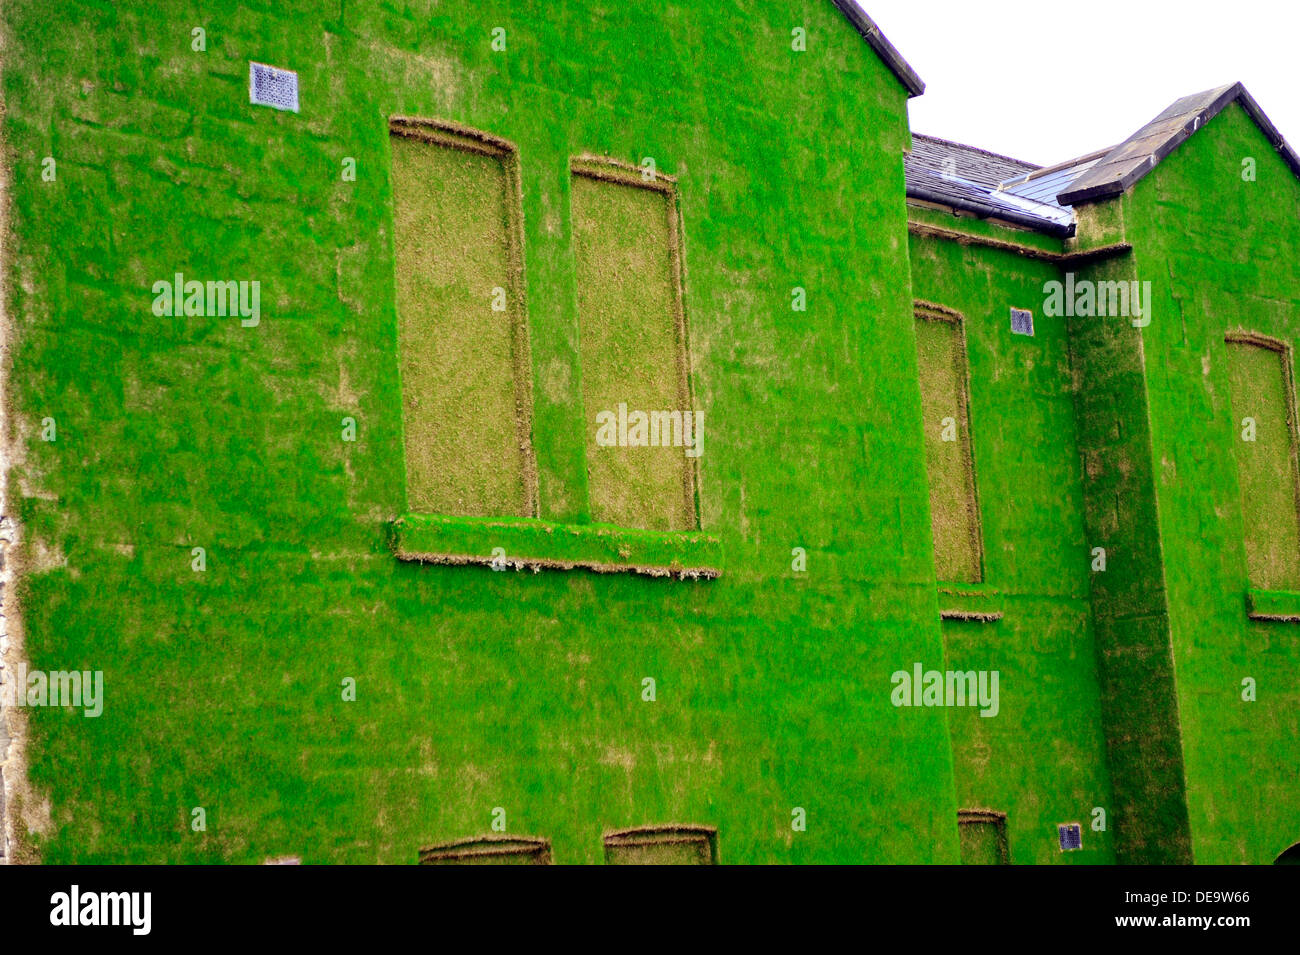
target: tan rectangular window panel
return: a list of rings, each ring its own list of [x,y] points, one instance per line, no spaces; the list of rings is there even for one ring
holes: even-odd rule
[[[700,453],[708,447],[703,421],[693,413],[689,382],[687,335],[681,287],[681,265],[675,187],[659,177],[643,182],[638,172],[615,166],[574,164],[571,196],[590,505],[593,521],[661,531],[691,530],[698,527],[695,487],[696,459],[688,451],[693,438]]]
[[[1300,590],[1300,511],[1298,507],[1294,394],[1289,352],[1281,343],[1260,337],[1245,336],[1228,340],[1227,347],[1233,421],[1232,434],[1241,491],[1247,568],[1252,587],[1269,590]]]
[[[971,446],[967,372],[964,337],[961,320],[926,312],[917,312],[916,331],[926,459],[929,481],[936,574],[939,581],[976,582],[982,581],[982,546],[977,491]]]
[[[1005,826],[1005,817],[999,813],[976,810],[964,810],[959,812],[959,844],[962,865],[1004,865],[1009,863]]]
[[[494,834],[489,836],[473,837],[421,848],[419,854],[419,865],[551,865],[551,846],[549,840],[536,837],[514,837]]]
[[[523,295],[519,192],[516,159],[509,145],[485,136],[395,120],[390,127],[398,310],[408,506],[411,511],[456,516],[535,516],[536,481],[531,449],[531,379]]]
[[[605,864],[614,865],[717,865],[717,831],[712,827],[691,825],[642,827],[604,834]]]

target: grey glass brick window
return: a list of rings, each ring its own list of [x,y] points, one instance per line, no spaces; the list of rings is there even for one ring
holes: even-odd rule
[[[1034,335],[1033,316],[1030,310],[1012,307],[1010,311],[1011,327],[1012,333],[1031,337]]]
[[[299,109],[298,86],[298,76],[296,72],[278,68],[255,62],[250,62],[250,102],[256,105],[263,105],[278,109],[297,113]]]
[[[1060,849],[1064,851],[1077,850],[1082,848],[1081,841],[1081,827],[1078,823],[1058,825],[1058,829]]]

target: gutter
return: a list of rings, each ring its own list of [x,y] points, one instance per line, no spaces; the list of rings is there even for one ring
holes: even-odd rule
[[[1063,225],[1016,211],[1005,206],[937,194],[919,185],[908,185],[906,192],[907,196],[959,211],[968,213],[982,219],[999,219],[1038,232],[1061,238],[1073,237],[1076,229],[1075,224]]]

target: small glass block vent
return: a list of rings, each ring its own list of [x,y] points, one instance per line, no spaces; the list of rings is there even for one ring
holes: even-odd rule
[[[1058,826],[1060,849],[1064,851],[1076,850],[1081,849],[1081,828],[1080,824],[1065,824]]]
[[[1011,329],[1013,333],[1032,337],[1034,335],[1033,316],[1031,311],[1014,307],[1010,309]]]
[[[250,61],[250,102],[257,105],[265,105],[273,108],[297,113],[299,109],[298,88],[298,76],[296,72]]]

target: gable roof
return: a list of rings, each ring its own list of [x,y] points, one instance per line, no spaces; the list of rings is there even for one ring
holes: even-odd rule
[[[1074,234],[1075,206],[1122,194],[1229,104],[1238,101],[1292,170],[1300,178],[1300,158],[1239,82],[1179,99],[1118,146],[1103,149],[1063,163],[1042,167],[971,146],[913,133],[913,148],[904,158],[906,196],[943,205],[984,218],[995,218],[1058,236]]]
[[[882,60],[891,70],[907,90],[909,98],[921,95],[924,91],[925,84],[892,44],[887,40],[873,20],[852,0],[832,0],[836,7],[844,14]]]
[[[1239,82],[1179,99],[1122,143],[1112,149],[1057,197],[1060,203],[1070,205],[1091,202],[1121,194],[1153,169],[1157,164],[1232,102],[1239,102],[1296,175],[1300,177],[1300,157],[1281,135],[1243,86]]]
[[[1038,177],[1043,173],[1058,173],[1071,164],[1042,168],[1034,164],[960,143],[913,133],[912,150],[903,157],[907,197],[938,203],[983,218],[995,218],[1054,235],[1065,236],[1072,234],[1074,219],[1072,210],[1057,203],[1052,192],[1043,192]],[[1094,157],[1083,157],[1077,164]]]
[[[980,148],[914,132],[911,158],[929,168],[940,169],[950,160],[949,167],[955,174],[985,186],[996,187],[1005,180],[1038,169],[1039,165]]]

